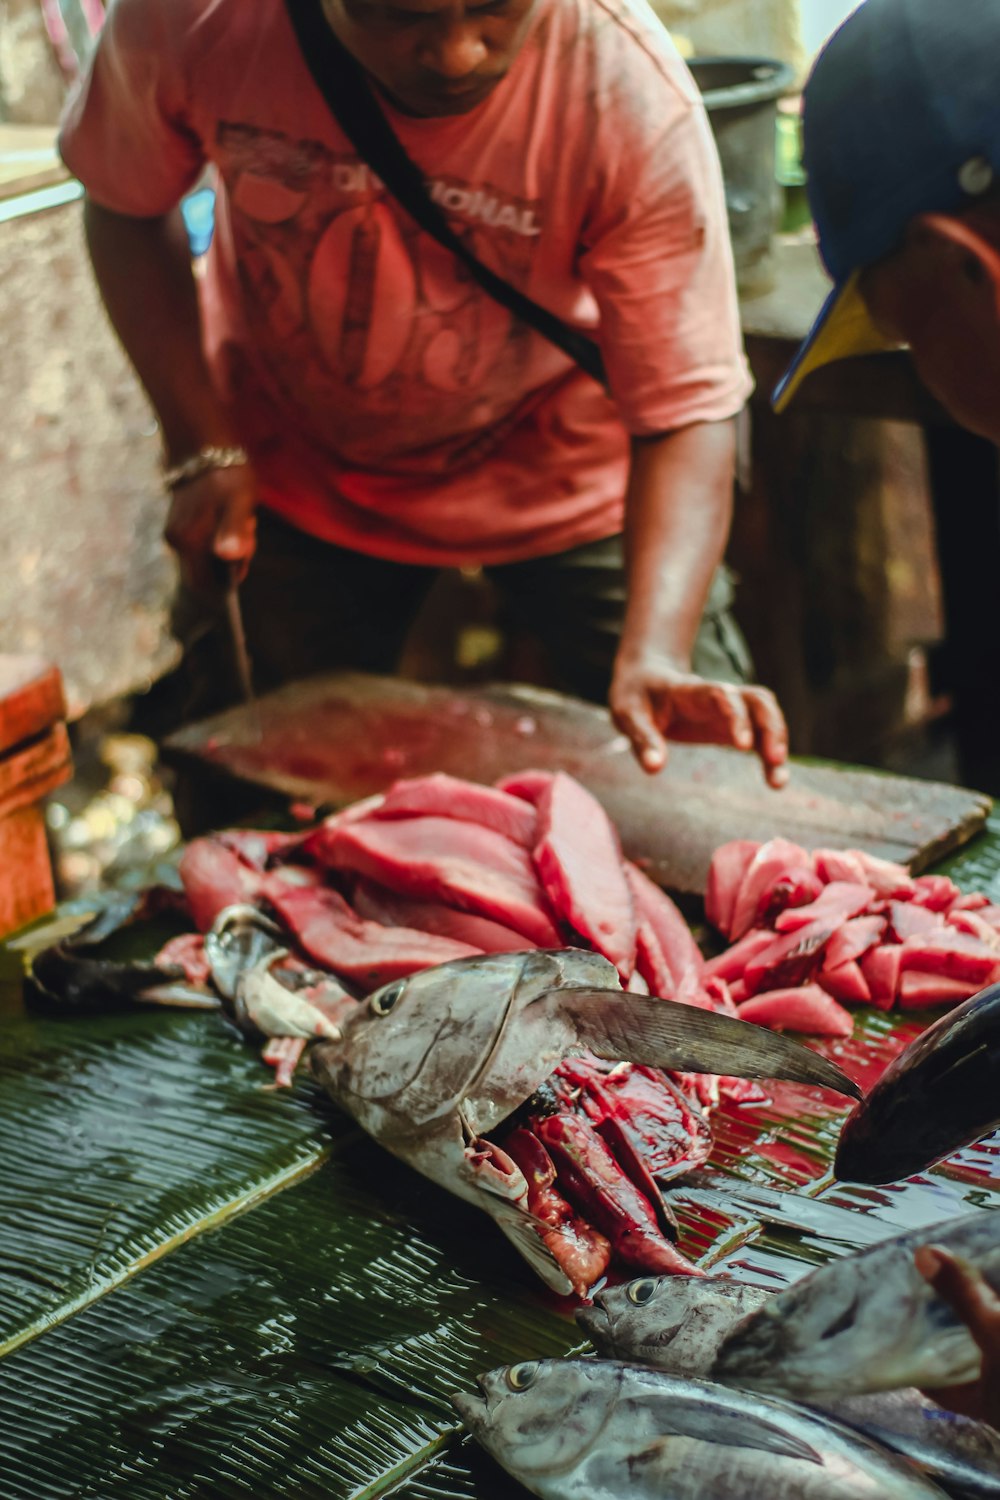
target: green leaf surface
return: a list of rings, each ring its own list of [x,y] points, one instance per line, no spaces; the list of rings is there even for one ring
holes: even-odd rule
[[[76,1020],[25,1015],[15,986],[0,984],[0,1412],[0,1495],[4,1499],[199,1500],[203,1497],[404,1497],[408,1500],[511,1500],[522,1493],[460,1434],[447,1396],[486,1367],[576,1348],[576,1327],[539,1286],[489,1220],[395,1162],[335,1112],[308,1082],[277,1093],[253,1050],[219,1016],[148,1011]],[[828,1168],[846,1102],[777,1086],[767,1104],[720,1114],[712,1162],[678,1191],[682,1249],[737,1276],[779,1285],[857,1242],[947,1217],[974,1204],[1000,1208],[995,1144],[982,1142],[919,1180],[888,1189],[851,1188],[833,1182]],[[860,1011],[853,1039],[826,1048],[855,1072],[900,1046],[926,1019]],[[1000,897],[1000,822],[945,867],[964,885]]]

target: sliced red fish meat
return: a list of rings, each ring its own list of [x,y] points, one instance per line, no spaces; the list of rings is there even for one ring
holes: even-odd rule
[[[887,914],[890,928],[898,942],[902,942],[911,937],[919,937],[934,931],[942,930],[945,924],[941,914],[910,902],[890,901]]]
[[[962,896],[960,890],[948,877],[940,875],[923,875],[916,878],[912,902],[918,906],[924,906],[933,911],[944,912],[948,910],[954,901]]]
[[[850,1036],[854,1030],[852,1016],[817,984],[775,990],[752,998],[739,1007],[739,1018],[780,1031],[789,1030],[810,1034],[843,1037]]]
[[[732,920],[736,902],[743,879],[760,846],[757,842],[746,840],[732,840],[718,848],[713,855],[709,869],[705,899],[706,919],[727,938],[731,935]]]
[[[538,803],[538,840],[534,853],[535,868],[555,913],[615,965],[625,983],[635,967],[637,940],[636,910],[624,871],[617,833],[600,804],[577,781],[557,772]]]
[[[900,944],[884,944],[869,950],[860,961],[860,966],[871,995],[871,1001],[878,1009],[890,1010],[894,1004],[899,985],[903,950]]]
[[[995,950],[987,946],[974,937],[945,928],[941,931],[907,939],[903,946],[902,971],[917,970],[975,984],[980,987],[992,981],[1000,968],[1000,960]]]
[[[822,951],[835,929],[835,919],[817,919],[801,929],[777,934],[772,944],[751,958],[744,968],[743,981],[749,993],[754,995],[763,990],[796,987],[812,976],[820,965]]]
[[[436,902],[422,901],[393,892],[370,881],[359,880],[354,888],[351,902],[360,916],[383,925],[407,927],[466,943],[483,952],[508,952],[537,947],[535,943],[513,929],[491,919]]]
[[[602,1137],[584,1120],[572,1115],[553,1115],[533,1122],[532,1128],[554,1161],[559,1185],[579,1211],[609,1239],[615,1257],[628,1268],[649,1273],[699,1275],[704,1274],[677,1250],[661,1233],[652,1206],[620,1168]]]
[[[412,929],[387,927],[361,918],[336,891],[327,889],[289,887],[287,891],[271,897],[272,904],[303,950],[315,961],[368,991],[428,967],[478,953],[475,947]]]
[[[825,884],[837,883],[860,884],[867,884],[863,863],[856,851],[850,850],[819,849],[812,852],[813,868]]]
[[[824,966],[819,981],[823,988],[841,1002],[851,1004],[871,1004],[871,992],[863,972],[858,963],[852,960],[830,969]]]
[[[872,888],[864,884],[837,881],[825,886],[815,901],[805,906],[789,909],[781,913],[775,921],[776,931],[783,933],[791,933],[808,926],[817,919],[827,920],[838,924],[864,912],[875,897]]]
[[[753,927],[761,924],[766,915],[772,887],[792,871],[800,869],[812,875],[810,859],[805,850],[783,838],[775,838],[761,845],[746,869],[735,900],[729,926],[729,936],[736,941]]]
[[[738,942],[707,962],[704,969],[704,976],[720,978],[730,983],[741,980],[747,963],[776,942],[775,933],[767,929],[753,929]]]
[[[972,997],[982,987],[976,983],[948,977],[941,974],[910,970],[901,974],[897,997],[897,1002],[902,1009],[917,1009],[942,1005],[955,1006]]]
[[[185,980],[192,985],[207,985],[211,977],[211,968],[205,952],[202,933],[182,933],[169,940],[156,955],[153,962],[158,967],[178,967],[183,970]]]
[[[528,769],[502,778],[494,783],[496,789],[532,804],[536,805],[551,783],[554,773],[540,770]]]
[[[221,911],[234,904],[252,904],[259,896],[264,877],[244,861],[237,852],[213,836],[196,839],[189,843],[181,857],[178,868],[191,916],[200,932],[208,932]]]
[[[856,961],[872,947],[878,944],[882,938],[886,928],[886,921],[879,916],[850,918],[832,935],[825,949],[823,967],[824,971],[836,970],[840,965]]]
[[[399,893],[450,905],[486,916],[525,935],[541,947],[563,947],[563,940],[548,911],[548,904],[526,852],[504,836],[480,826],[437,817],[425,817],[379,822],[374,820],[333,828],[323,846],[323,859],[334,868],[363,875]]]
[[[398,781],[386,792],[380,806],[370,815],[377,819],[427,815],[450,818],[481,825],[503,835],[530,851],[536,842],[537,815],[526,801],[496,788],[471,782],[442,773]]]
[[[629,861],[624,861],[624,872],[639,922],[648,924],[657,940],[675,985],[679,983],[685,973],[692,969],[700,973],[704,967],[704,958],[682,914],[670,897],[640,869]],[[670,993],[653,989],[653,993]]]
[[[543,1228],[541,1234],[543,1241],[572,1284],[577,1295],[584,1298],[592,1286],[605,1274],[611,1258],[611,1247],[607,1239],[578,1216],[555,1186],[556,1170],[551,1158],[538,1138],[526,1128],[518,1128],[506,1138],[504,1145],[521,1171],[528,1185],[527,1210]]]
[[[864,882],[872,887],[877,897],[884,899],[908,899],[916,890],[916,883],[905,867],[897,863],[879,858],[865,851],[858,850],[853,852],[862,869]]]

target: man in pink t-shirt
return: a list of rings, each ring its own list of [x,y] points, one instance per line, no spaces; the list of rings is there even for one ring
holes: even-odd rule
[[[704,109],[689,74],[642,0],[314,0],[333,32],[364,69],[386,116],[450,223],[484,264],[564,321],[599,340],[609,383],[606,391],[554,345],[496,303],[390,196],[338,127],[300,51],[282,0],[114,0],[90,72],[70,106],[60,139],[64,159],[87,187],[87,237],[105,304],[159,414],[172,497],[166,535],[181,557],[186,637],[207,639],[206,602],[223,563],[243,571],[248,635],[262,686],[340,664],[388,671],[436,568],[485,566],[515,618],[544,638],[561,683],[592,696],[604,693],[646,770],[663,766],[668,738],[732,743],[759,752],[772,785],[785,780],[786,730],[772,695],[739,683],[741,663],[720,603],[705,607],[728,533],[733,487],[734,419],[748,395],[720,173]],[[177,205],[210,163],[217,177],[217,226],[198,295]]]

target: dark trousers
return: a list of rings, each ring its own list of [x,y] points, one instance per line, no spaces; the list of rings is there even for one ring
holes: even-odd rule
[[[316,540],[263,511],[259,514],[258,549],[240,597],[256,689],[262,693],[295,679],[341,668],[389,674],[396,669],[408,631],[437,573],[435,569],[383,561]],[[507,622],[541,643],[555,687],[594,702],[605,702],[625,609],[626,595],[621,536],[546,557],[484,569],[498,592]],[[223,616],[204,601],[182,590],[174,607],[173,628],[185,654],[182,664],[161,694],[158,733],[229,706],[237,697],[229,636]],[[724,568],[716,576],[695,649],[694,668],[702,675],[733,681],[748,681],[753,671],[744,641],[730,614],[733,587]]]

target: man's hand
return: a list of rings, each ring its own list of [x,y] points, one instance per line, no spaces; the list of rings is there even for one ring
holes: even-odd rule
[[[663,769],[668,757],[668,740],[726,745],[759,754],[769,784],[777,790],[788,782],[788,735],[783,715],[775,697],[768,689],[708,680],[681,669],[662,656],[633,659],[620,653],[615,665],[609,701],[614,723],[629,739],[641,767],[651,775]]]
[[[925,1391],[926,1395],[946,1408],[1000,1428],[1000,1299],[980,1274],[965,1262],[937,1246],[930,1245],[919,1248],[914,1255],[918,1271],[967,1326],[982,1354],[982,1368],[979,1380],[965,1385]]]
[[[165,532],[166,541],[178,554],[182,578],[188,587],[202,594],[218,592],[221,580],[228,571],[221,564],[237,564],[236,578],[239,582],[245,577],[255,549],[257,486],[252,469],[248,466],[211,470],[173,491]]]

